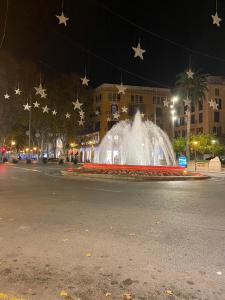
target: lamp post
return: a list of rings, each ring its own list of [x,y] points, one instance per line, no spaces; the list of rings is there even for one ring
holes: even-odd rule
[[[198,145],[198,141],[193,141],[194,149],[194,153],[195,167],[195,172],[197,169],[197,165],[196,152],[196,146]]]
[[[174,140],[175,136],[175,131],[174,133],[175,126],[175,122],[177,118],[176,114],[176,110],[174,108],[175,103],[177,103],[179,99],[178,96],[173,96],[171,99],[170,110],[171,108],[171,112],[172,118],[171,116],[172,122],[172,141]]]

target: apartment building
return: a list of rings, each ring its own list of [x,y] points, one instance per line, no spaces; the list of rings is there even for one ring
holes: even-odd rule
[[[202,133],[207,134],[213,134],[221,139],[225,137],[225,77],[209,76],[207,80],[207,86],[208,90],[205,95],[205,99],[199,101],[191,107],[191,134],[198,134]],[[186,117],[185,112],[186,108],[183,101],[181,100],[176,107],[178,117],[175,123],[175,137],[186,137]],[[216,110],[210,105],[210,101],[216,102],[217,106]]]
[[[93,161],[95,148],[108,131],[119,121],[128,119],[132,120],[137,110],[142,114],[143,120],[150,120],[162,128],[171,138],[173,129],[172,127],[171,116],[168,111],[164,106],[164,101],[170,100],[171,94],[170,89],[162,88],[136,86],[126,85],[125,94],[119,94],[118,89],[116,84],[110,84],[106,83],[101,85],[94,90],[92,100],[93,100],[92,131],[91,133],[79,137],[78,142],[80,145],[80,156],[82,161]]]
[[[143,120],[150,120],[158,125],[170,135],[171,135],[171,123],[167,112],[163,108],[163,104],[170,96],[170,90],[165,88],[145,87],[128,85],[126,86],[125,94],[118,94],[118,87],[114,84],[102,84],[94,90],[93,97],[93,109],[94,113],[93,124],[93,131],[98,131],[100,139],[101,140],[109,129],[120,120],[131,119],[133,118],[137,110],[139,110],[143,116]],[[118,119],[115,119],[115,113],[119,114]]]

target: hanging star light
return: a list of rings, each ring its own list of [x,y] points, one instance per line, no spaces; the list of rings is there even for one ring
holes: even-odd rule
[[[43,113],[49,113],[50,108],[46,107],[48,106],[46,104],[43,108],[42,106]]]
[[[79,126],[83,126],[84,124],[84,120],[81,119],[79,120],[78,121]]]
[[[142,49],[140,45],[140,41],[139,40],[137,47],[132,47],[132,48],[134,51],[135,52],[134,55],[135,58],[138,57],[143,60],[143,58],[144,60],[143,55],[146,51],[147,50]]]
[[[168,107],[170,103],[171,102],[167,99],[163,101],[163,103],[164,107]]]
[[[187,99],[182,100],[184,101],[184,105],[190,107],[191,105],[191,101],[188,97]]]
[[[122,106],[121,109],[123,113],[127,113],[128,111],[128,106],[127,108],[124,104],[123,108]]]
[[[10,99],[10,96],[7,92],[4,96],[5,99]]]
[[[38,103],[37,101],[33,103],[34,107],[35,108],[39,108],[40,104],[41,103]]]
[[[80,110],[79,113],[81,119],[84,119],[85,112],[82,110]]]
[[[81,78],[80,78],[82,82],[82,85],[88,86],[90,80],[86,77],[86,75],[85,73],[85,77]]]
[[[70,19],[64,15],[63,11],[62,10],[61,15],[56,15],[57,19],[58,17],[59,23],[60,24],[65,24],[63,25],[67,26],[67,21]]]
[[[213,21],[213,25],[214,24],[218,27],[220,27],[220,23],[222,20],[218,15],[217,11],[215,14],[216,15],[211,15]]]
[[[46,94],[44,90],[43,93],[42,91],[40,95],[41,97],[42,98],[46,98],[47,94],[47,92]]]
[[[17,88],[14,90],[16,95],[20,95],[22,91],[18,88],[20,87]]]
[[[66,119],[70,119],[71,116],[72,115],[67,112],[65,115]]]
[[[216,100],[215,102],[212,98],[209,102],[210,107],[214,108],[212,109],[214,110],[218,110],[218,104],[216,102]]]
[[[113,115],[113,118],[116,120],[118,120],[120,116],[119,112],[115,112]]]
[[[123,85],[122,81],[120,85],[116,85],[116,87],[118,90],[118,94],[125,94],[125,90],[128,89]]]
[[[24,106],[24,110],[26,110],[30,111],[31,105],[30,107],[29,103],[26,104],[22,106]]]
[[[191,69],[190,69],[186,72],[188,79],[193,79],[194,71],[193,73]]]
[[[55,109],[52,111],[52,115],[56,116],[57,115],[57,111]]]
[[[74,110],[79,109],[77,110],[81,110],[81,105],[82,107],[83,103],[81,103],[80,104],[79,99],[78,99],[74,102],[71,103],[74,105]]]
[[[34,88],[36,91],[35,95],[36,93],[36,95],[40,95],[42,99],[43,98],[46,98],[47,94],[44,92],[47,90],[42,87],[42,84],[41,81],[38,87],[34,87]]]

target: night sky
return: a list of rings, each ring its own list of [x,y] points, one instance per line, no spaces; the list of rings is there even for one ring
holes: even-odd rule
[[[155,86],[156,82],[165,87],[173,85],[177,74],[183,71],[188,66],[190,54],[193,68],[200,68],[205,72],[214,75],[225,75],[225,1],[218,0],[218,15],[224,19],[220,28],[212,24],[211,14],[215,13],[215,0],[157,1],[128,1],[116,0],[112,1],[94,0],[64,0],[64,14],[69,17],[68,26],[58,25],[58,21],[54,14],[61,14],[61,0],[9,0],[9,9],[6,36],[3,47],[9,51],[20,60],[27,59],[31,60],[37,64],[41,72],[50,76],[56,73],[73,72],[83,74],[85,65],[93,87],[104,82],[119,83],[121,79],[121,68],[135,74],[129,74],[122,71],[123,84],[135,84],[149,86]],[[134,59],[132,46],[136,46],[140,37],[141,46],[147,51],[144,55],[144,60]],[[131,25],[117,16],[113,12],[122,16],[152,32],[163,37],[163,40],[157,37]],[[0,0],[0,37],[2,32],[6,0]],[[167,38],[188,48],[201,52],[211,57],[200,55],[167,42]],[[105,58],[110,63],[103,62]]]

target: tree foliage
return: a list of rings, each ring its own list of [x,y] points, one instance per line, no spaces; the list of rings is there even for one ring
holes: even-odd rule
[[[190,146],[189,148],[190,140],[191,115],[190,113],[191,111],[191,106],[199,101],[204,101],[205,99],[205,94],[207,91],[207,74],[203,74],[200,70],[197,70],[193,72],[193,77],[189,78],[187,74],[187,69],[186,71],[177,75],[176,88],[177,91],[181,98],[181,99],[185,99],[187,98],[191,101],[191,105],[187,108],[186,113],[187,111],[187,127],[186,148],[186,155],[189,160],[190,158]]]
[[[224,154],[225,150],[225,149],[224,145],[219,143],[219,142],[214,135],[208,134],[201,134],[197,135],[193,135],[191,136],[189,144],[191,151],[195,151],[200,154],[203,155],[203,154],[220,155]],[[180,154],[184,152],[185,150],[186,143],[186,139],[182,137],[181,137],[174,139],[174,151]]]
[[[89,129],[89,124],[91,111],[90,110],[91,92],[90,88],[82,87],[80,77],[76,74],[55,74],[54,77],[46,78],[40,78],[40,73],[36,65],[28,61],[18,63],[9,53],[1,52],[0,57],[1,68],[0,73],[0,93],[1,97],[0,104],[0,143],[10,143],[10,140],[15,139],[17,143],[18,149],[28,145],[26,133],[28,129],[29,119],[29,112],[24,110],[23,105],[28,102],[32,105],[31,114],[31,141],[32,145],[43,149],[44,145],[50,141],[56,144],[56,139],[60,138],[64,149],[69,142],[74,141],[76,136],[81,134]],[[78,126],[79,115],[78,111],[73,109],[72,101],[76,101],[77,97],[83,103],[82,108],[85,112],[85,127]],[[35,94],[34,86],[39,86],[40,80],[47,90],[47,98],[45,99]],[[53,116],[50,110],[48,114],[43,114],[41,107],[47,105],[51,110],[56,109],[57,115]],[[22,95],[15,95],[14,89],[19,86],[22,91]],[[34,108],[33,103],[37,100],[40,104],[40,109]],[[7,91],[10,96],[10,100],[5,100],[3,96]],[[67,112],[71,114],[71,119],[64,118]]]

